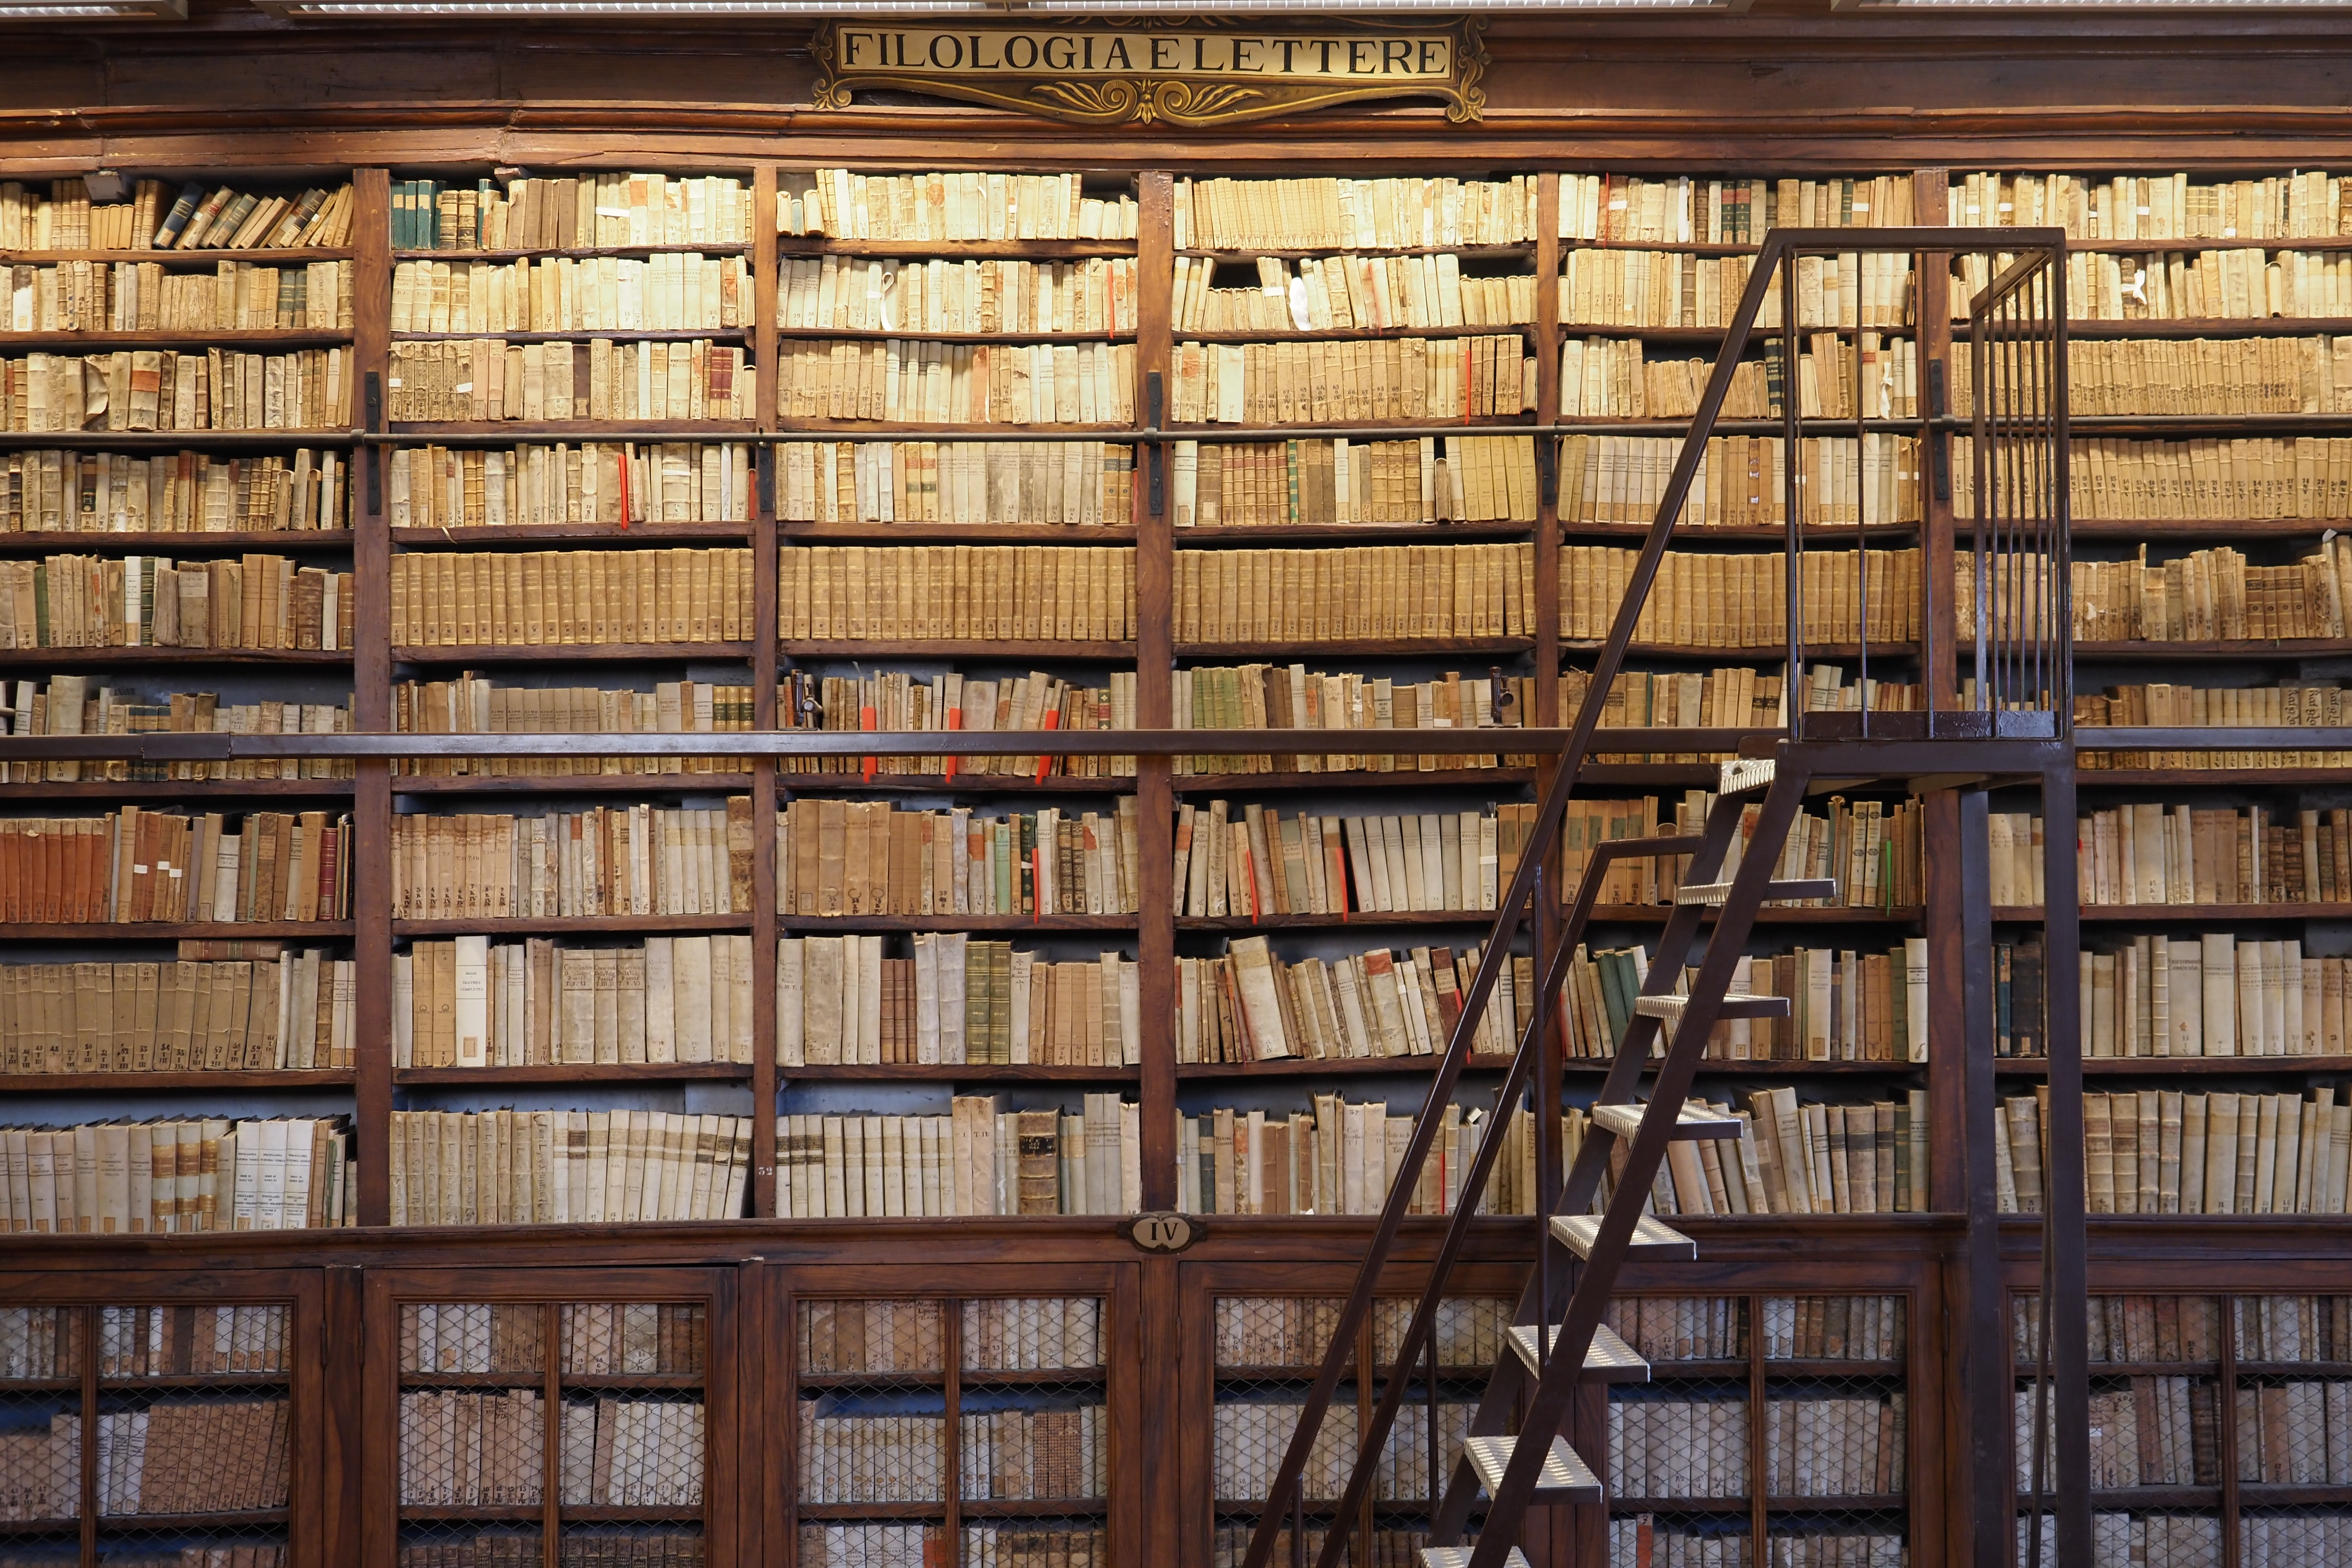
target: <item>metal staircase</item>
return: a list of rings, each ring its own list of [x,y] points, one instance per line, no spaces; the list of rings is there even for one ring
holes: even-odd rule
[[[1357,1449],[1344,1492],[1314,1507],[1333,1518],[1317,1568],[1340,1568],[1399,1412],[1416,1392],[1430,1402],[1433,1444],[1438,1370],[1433,1326],[1514,1115],[1536,1089],[1539,1223],[1512,1328],[1458,1452],[1433,1462],[1426,1568],[1529,1568],[1519,1543],[1529,1507],[1603,1502],[1601,1466],[1561,1436],[1580,1388],[1648,1378],[1645,1361],[1602,1322],[1623,1267],[1695,1259],[1696,1242],[1643,1209],[1671,1142],[1739,1137],[1739,1120],[1695,1110],[1687,1100],[1709,1036],[1723,1019],[1786,1017],[1789,1001],[1729,990],[1759,911],[1766,904],[1835,896],[1834,882],[1776,879],[1782,849],[1808,792],[1882,779],[1950,789],[2065,773],[2047,809],[2072,814],[2066,598],[2063,237],[2057,230],[1777,230],[1768,235],[1678,456],[1451,1037],[1252,1539],[1244,1568],[1266,1568],[1285,1531],[1295,1568],[1305,1568],[1308,1508],[1300,1479],[1354,1345],[1502,967],[1524,931],[1538,958],[1535,1006]],[[1916,420],[1872,418],[1859,395],[1853,416],[1827,422],[1798,412],[1794,373],[1770,427],[1792,454],[1806,435],[1919,433],[1932,488],[1950,497],[1953,437],[1971,437],[1975,605],[1962,617],[1929,592],[1920,651],[1924,708],[1879,711],[1869,701],[1870,621],[1866,588],[1839,658],[1859,657],[1864,679],[1860,711],[1803,713],[1805,507],[1797,462],[1787,462],[1787,731],[1741,736],[1698,832],[1601,844],[1563,910],[1547,883],[1570,797],[1705,450],[1746,343],[1759,335],[1793,368],[1801,333],[1800,262],[1875,251],[1920,255],[1923,279],[1958,255],[1983,258],[1969,321],[1975,395],[1966,415],[1947,415],[1937,364]],[[1610,868],[1622,858],[1688,857],[1673,905],[1571,1167],[1559,1167],[1556,1048],[1562,986]],[[2060,1561],[2088,1567],[2088,1512],[2087,1449],[2067,1438],[2067,1382],[2060,1379]],[[2052,858],[2051,903],[2070,906],[2063,933],[2052,926],[2052,973],[2073,941],[2071,853],[2061,878]],[[1643,749],[1727,750],[1726,735],[1651,735]],[[1980,1384],[2001,1389],[1996,1438],[2006,1467],[2009,1374],[2004,1338],[2000,1364]],[[2071,988],[2052,986],[2053,1089],[2058,1085],[2060,1002],[2071,1016]],[[1974,656],[1970,701],[1957,702],[1956,644]],[[2053,1114],[2053,1192],[2066,1186],[2063,1118]],[[2048,1320],[2065,1331],[2063,1280]],[[1779,323],[1759,328],[1777,282]],[[1996,1521],[2015,1510],[1990,1499]]]

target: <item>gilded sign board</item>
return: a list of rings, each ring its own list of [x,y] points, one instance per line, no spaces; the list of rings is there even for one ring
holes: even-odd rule
[[[1475,20],[1410,28],[1337,22],[1297,28],[1261,28],[1214,19],[1187,21],[1033,23],[1009,20],[906,25],[885,21],[833,21],[820,26],[813,45],[821,72],[814,100],[819,108],[845,109],[859,90],[900,89],[964,100],[1087,125],[1163,121],[1179,127],[1223,124],[1365,100],[1403,97],[1439,99],[1455,123],[1480,118],[1486,96],[1478,84],[1486,62]]]

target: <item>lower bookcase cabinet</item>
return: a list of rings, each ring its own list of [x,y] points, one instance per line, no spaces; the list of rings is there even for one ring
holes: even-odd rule
[[[186,1279],[82,1275],[68,1280],[0,1278],[0,1565],[46,1568],[101,1563],[177,1568],[315,1568],[326,1561],[320,1545],[319,1286],[315,1275],[256,1273],[205,1280],[199,1292]]]
[[[734,1270],[623,1269],[472,1278],[463,1270],[371,1279],[371,1395],[391,1418],[374,1429],[396,1433],[394,1462],[370,1467],[382,1536],[369,1561],[403,1568],[697,1568],[734,1561]]]
[[[1117,1484],[1122,1453],[1138,1454],[1121,1369],[1135,1366],[1131,1267],[1081,1266],[1052,1269],[1053,1293],[1040,1292],[1038,1270],[983,1267],[958,1269],[945,1289],[937,1272],[900,1268],[792,1268],[775,1301],[783,1345],[771,1344],[770,1454],[784,1467],[772,1488],[795,1568],[1102,1568],[1139,1560]]]
[[[2147,1568],[2318,1568],[2352,1560],[2352,1295],[2283,1290],[2258,1294],[2100,1293],[2090,1297],[2085,1343],[2091,1390],[2090,1436],[2096,1561]],[[2043,1332],[2038,1295],[2028,1289],[2011,1293],[2011,1325],[2017,1366],[2015,1445],[2021,1523],[2030,1521],[2036,1363]],[[2043,1562],[2053,1529],[2045,1513]],[[2019,1561],[2023,1562],[2028,1532],[2019,1530]]]

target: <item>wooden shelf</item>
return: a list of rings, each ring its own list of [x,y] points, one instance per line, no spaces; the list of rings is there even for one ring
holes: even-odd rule
[[[1315,258],[1343,254],[1369,258],[1453,255],[1462,259],[1534,259],[1537,245],[1533,240],[1508,244],[1446,246],[1356,246],[1337,244],[1307,247],[1186,247],[1174,250],[1177,257],[1205,258],[1231,263],[1261,257],[1288,259]]]
[[[2352,521],[2341,519],[2266,518],[2235,519],[2074,520],[2071,530],[2075,542],[2108,540],[2132,544],[2142,541],[2191,542],[2243,541],[2252,538],[2315,538],[2326,531],[2352,528]],[[1977,529],[1972,520],[1956,520],[1956,537],[1971,540]]]
[[[2139,256],[2173,251],[2200,251],[2209,249],[2243,249],[2322,251],[2352,248],[2352,241],[2341,237],[2289,237],[2270,236],[2255,237],[2145,239],[2082,239],[2068,237],[2068,249]]]
[[[94,549],[135,553],[218,550],[289,552],[308,551],[347,552],[352,549],[355,536],[350,529],[293,531],[41,531],[0,533],[0,553],[86,552]]]
[[[486,329],[464,331],[395,331],[391,342],[469,342],[494,340],[509,343],[552,342],[586,343],[594,339],[616,342],[683,342],[706,341],[731,344],[749,344],[753,331],[747,327],[666,329],[581,328],[553,331]]]
[[[2083,904],[2079,911],[2083,923],[2117,923],[2141,921],[2195,921],[2228,923],[2252,921],[2324,919],[2352,919],[2352,903],[2316,903],[2109,905]],[[1990,911],[1995,921],[2042,923],[2043,913],[2040,906],[1997,906]]]
[[[1534,336],[1540,330],[1532,322],[1487,325],[1369,326],[1297,329],[1204,329],[1187,327],[1172,327],[1171,336],[1179,342],[1347,342],[1407,339],[1454,339],[1485,336]]]
[[[776,531],[781,541],[807,545],[869,543],[976,543],[1134,545],[1139,536],[1134,525],[982,524],[889,522],[818,524],[779,521]]]
[[[242,1093],[261,1089],[325,1089],[351,1088],[357,1080],[354,1068],[334,1069],[250,1069],[175,1072],[105,1071],[100,1072],[0,1074],[0,1094],[20,1093],[145,1092],[194,1092]]]
[[[1140,1068],[1128,1065],[1083,1066],[978,1062],[971,1063],[857,1065],[846,1064],[780,1065],[776,1069],[779,1082],[886,1081],[958,1083],[992,1081],[1094,1083],[1132,1083],[1139,1078]]]
[[[1575,250],[1615,251],[1656,251],[1710,256],[1753,256],[1760,253],[1760,244],[1738,242],[1684,242],[1630,239],[1593,239],[1562,237],[1559,243],[1563,255]]]
[[[1293,658],[1317,657],[1383,656],[1405,657],[1435,654],[1517,655],[1533,650],[1534,638],[1523,637],[1397,637],[1297,641],[1200,643],[1178,642],[1174,653],[1181,658]]]
[[[0,432],[0,450],[61,448],[65,449],[153,453],[190,450],[255,451],[290,450],[300,447],[342,447],[357,444],[362,433],[351,427],[331,427],[257,430],[163,430],[160,431],[96,430],[30,432]]]
[[[86,799],[129,802],[230,801],[249,798],[275,801],[289,799],[346,799],[354,794],[352,779],[336,779],[164,781],[103,781],[47,782],[0,784],[0,791],[16,799]]]
[[[100,1387],[110,1392],[133,1392],[153,1390],[264,1390],[287,1387],[292,1379],[289,1372],[282,1368],[266,1372],[154,1374],[107,1373],[100,1369]]]
[[[1373,544],[1415,544],[1519,541],[1528,538],[1538,525],[1532,521],[1461,523],[1426,521],[1411,523],[1247,524],[1184,527],[1172,531],[1176,549],[1256,548],[1291,543]]]
[[[637,442],[748,440],[758,433],[755,419],[581,420],[394,421],[389,433],[405,445],[486,439],[495,442]]]
[[[1640,657],[1667,658],[1700,658],[1711,660],[1772,660],[1785,657],[1785,644],[1779,642],[1743,647],[1638,642],[1629,646],[1629,653]],[[1920,646],[1915,642],[1892,641],[1869,645],[1869,654],[1874,658],[1910,658],[1917,657]],[[1855,643],[1809,645],[1804,651],[1808,659],[1859,658],[1862,650]],[[1559,645],[1564,656],[1597,653],[1602,645],[1599,639],[1561,637]]]
[[[914,645],[925,658],[1030,660],[1062,660],[1105,662],[1133,662],[1137,657],[1137,644],[1125,641],[1108,642],[926,638]],[[870,661],[898,646],[891,639],[786,639],[780,641],[780,651],[787,656],[806,658],[829,658]]]
[[[100,1515],[96,1522],[100,1534],[130,1531],[149,1532],[243,1529],[287,1523],[291,1516],[284,1508],[167,1514],[147,1513]]]
[[[1177,1064],[1175,1071],[1179,1081],[1305,1076],[1379,1076],[1433,1072],[1442,1058],[1435,1053],[1366,1058],[1281,1058],[1236,1062]],[[1476,1072],[1507,1070],[1514,1058],[1508,1056],[1474,1055],[1466,1058],[1465,1070]]]
[[[404,1388],[509,1388],[538,1390],[544,1387],[544,1373],[535,1368],[481,1373],[442,1373],[402,1369],[399,1382]],[[561,1373],[562,1386],[568,1390],[592,1389],[615,1391],[700,1390],[706,1381],[701,1373]],[[571,1505],[564,1506],[567,1516],[572,1510]]]
[[[986,774],[961,772],[951,781],[940,774],[893,774],[878,771],[869,784],[856,771],[845,773],[781,773],[778,778],[779,796],[849,795],[864,796],[877,794],[1022,795],[1030,794],[1105,795],[1129,795],[1136,792],[1133,776],[1092,778],[1049,774],[1043,781],[1029,775]]]
[[[1131,258],[1137,255],[1139,241],[1134,238],[1101,239],[850,239],[821,235],[778,234],[776,243],[781,257],[798,258],[829,255],[884,258],[1057,259],[1103,258]]]
[[[2208,640],[2168,642],[2136,641],[2077,642],[2074,647],[2077,658],[2158,661],[2190,661],[2221,658],[2240,660],[2340,657],[2347,647],[2340,638],[2301,638],[2262,640]],[[1973,654],[1973,642],[1961,641],[1955,650],[1963,655]]]
[[[2352,319],[2331,317],[2185,318],[2105,320],[2070,317],[2066,328],[2071,340],[2097,340],[2229,338],[2331,336],[2352,332]],[[2279,248],[2305,249],[2302,244],[2288,244]],[[1955,331],[1956,342],[1965,341],[1965,334]]]
[[[425,646],[394,646],[390,653],[394,663],[459,665],[606,661],[749,661],[752,656],[751,642]]]
[[[686,241],[657,244],[593,247],[475,249],[449,247],[394,249],[390,254],[394,261],[425,260],[446,262],[455,265],[479,262],[510,262],[518,259],[614,258],[642,258],[658,255],[680,253],[698,254],[707,258],[747,255],[751,247],[744,241]]]
[[[357,252],[350,247],[256,247],[236,249],[212,248],[0,250],[0,264],[47,265],[73,261],[116,263],[160,262],[173,267],[184,265],[210,268],[226,260],[280,266],[334,260],[355,260]]]
[[[394,1068],[393,1079],[396,1084],[492,1086],[504,1085],[602,1082],[651,1082],[693,1080],[749,1080],[754,1071],[750,1064],[708,1062],[700,1063],[574,1063],[512,1067]]]
[[[2171,789],[2193,787],[2225,787],[2242,790],[2250,786],[2352,783],[2352,766],[2278,768],[2260,767],[2221,769],[2119,769],[2083,768],[2077,773],[2078,787],[2158,787]],[[2087,731],[2078,728],[2077,737]]]
[[[1108,1501],[1099,1498],[1032,1500],[963,1500],[957,1506],[964,1519],[1047,1520],[1107,1512]],[[801,1501],[791,1505],[795,1515],[803,1520],[891,1521],[927,1521],[943,1518],[948,1505],[943,1501],[913,1501],[824,1504]],[[566,1510],[567,1518],[575,1510]]]
[[[0,650],[0,668],[45,669],[58,668],[72,669],[100,668],[116,665],[164,665],[176,668],[202,665],[257,665],[349,667],[354,662],[352,650],[256,649],[247,648],[125,647],[45,647]]]
[[[391,788],[395,795],[537,795],[588,794],[662,794],[745,793],[752,787],[752,773],[686,773],[672,774],[586,774],[564,776],[505,776],[501,775],[429,777],[394,774]]]
[[[439,548],[487,549],[554,542],[588,543],[602,547],[666,547],[698,542],[742,544],[752,539],[756,525],[747,522],[650,522],[629,524],[486,525],[442,528],[395,527],[389,531],[393,543],[407,550]]]
[[[1676,549],[1710,545],[1784,547],[1787,531],[1780,526],[1678,525],[1672,539]],[[1850,524],[1808,525],[1801,531],[1806,545],[1898,544],[1916,538],[1918,524],[1905,522],[1864,526]],[[1637,545],[1648,536],[1648,523],[1561,521],[1559,533],[1566,541],[1617,542]]]
[[[1258,773],[1178,774],[1171,783],[1178,795],[1219,795],[1253,793],[1329,790],[1349,792],[1370,788],[1515,788],[1532,783],[1536,775],[1532,768],[1498,766],[1494,768],[1465,768],[1420,771],[1402,769],[1389,772],[1349,771],[1328,773]],[[1418,736],[1437,731],[1368,731],[1343,733],[1391,737],[1402,733]],[[1505,734],[1508,731],[1448,731],[1450,733]]]
[[[477,934],[493,937],[576,933],[586,934],[677,931],[698,932],[747,931],[752,929],[752,916],[744,914],[551,916],[415,920],[396,919],[390,923],[394,939]]]
[[[1700,1058],[1696,1070],[1704,1077],[1774,1078],[1784,1076],[1866,1077],[1915,1076],[1927,1072],[1928,1063],[1902,1060],[1808,1060],[1766,1059],[1740,1060],[1710,1056]],[[1612,1067],[1611,1058],[1570,1058],[1561,1064],[1564,1074],[1602,1077]]]
[[[995,331],[948,331],[905,328],[856,328],[803,326],[780,322],[776,329],[780,339],[867,342],[908,341],[978,344],[1023,344],[1133,343],[1137,338],[1133,328],[1110,331],[1067,331],[1002,330]]]
[[[962,931],[993,933],[1092,931],[1105,933],[1135,931],[1139,923],[1134,914],[992,914],[938,913],[916,915],[881,914],[816,916],[781,913],[778,923],[785,931],[823,934],[835,931],[868,933],[897,931]]]
[[[1529,409],[1483,415],[1433,415],[1321,419],[1307,416],[1244,427],[1226,422],[1171,423],[1165,426],[1165,438],[1171,441],[1224,436],[1267,445],[1289,440],[1318,438],[1317,433],[1337,425],[1376,431],[1390,428],[1425,431],[1433,426],[1444,426],[1450,436],[1478,437],[1483,426],[1517,426],[1534,423],[1535,410]]]
[[[2208,1057],[2083,1057],[2082,1067],[2086,1076],[2221,1076],[2281,1071],[2329,1072],[2352,1071],[2352,1055],[2303,1055]],[[1996,1076],[2040,1079],[2048,1076],[2047,1058],[2001,1057],[1993,1060]]]
[[[121,940],[153,942],[203,939],[226,940],[285,940],[310,944],[349,938],[353,934],[353,922],[348,920],[308,921],[133,922],[50,923],[25,922],[0,923],[0,941],[70,941]]]
[[[102,352],[130,349],[299,349],[347,346],[353,341],[351,329],[159,329],[155,330],[0,332],[0,353],[13,349],[33,352]]]
[[[1065,423],[1053,421],[966,423],[928,422],[908,418],[847,419],[779,416],[774,429],[762,433],[771,437],[780,434],[816,434],[836,438],[883,441],[983,441],[992,437],[1033,439],[1041,436],[1057,436],[1076,439],[1109,439],[1120,444],[1135,444],[1135,426],[1126,422]]]

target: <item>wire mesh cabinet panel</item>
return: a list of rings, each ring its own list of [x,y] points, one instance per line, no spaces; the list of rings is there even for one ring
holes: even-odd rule
[[[327,1560],[320,1540],[320,1283],[315,1273],[263,1271],[236,1277],[80,1276],[68,1280],[0,1278],[0,1561],[14,1565],[116,1564],[123,1568],[310,1568]]]
[[[764,1331],[770,1563],[802,1568],[1105,1568],[1141,1562],[1129,1516],[1136,1503],[1114,1479],[1134,1472],[1136,1429],[1124,1373],[1137,1364],[1132,1267],[1076,1265],[1050,1268],[818,1268],[782,1270]]]
[[[368,1563],[378,1568],[692,1568],[733,1560],[735,1271],[702,1269],[617,1269],[585,1275],[562,1270],[409,1272],[370,1279],[370,1430],[388,1444],[367,1466]]]

